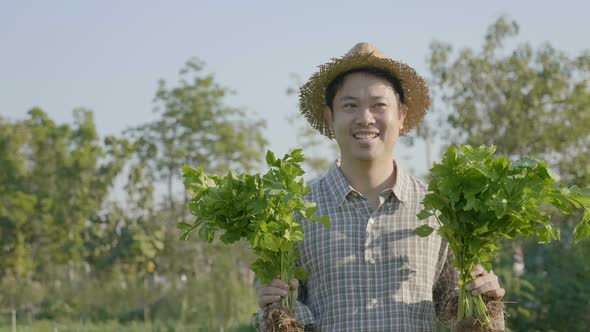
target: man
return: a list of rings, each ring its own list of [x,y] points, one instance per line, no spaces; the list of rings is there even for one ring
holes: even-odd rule
[[[325,135],[336,140],[340,150],[340,160],[322,177],[311,184],[312,192],[308,199],[318,203],[318,215],[329,215],[332,227],[326,230],[321,224],[302,221],[306,238],[300,245],[300,264],[310,275],[304,283],[293,280],[291,287],[298,289],[299,295],[295,309],[297,321],[307,326],[314,326],[323,331],[434,331],[436,318],[451,326],[456,312],[458,273],[452,266],[452,255],[446,242],[438,236],[420,237],[414,234],[414,229],[422,224],[415,215],[421,210],[421,202],[426,192],[425,185],[402,169],[393,159],[393,151],[398,138],[417,126],[430,106],[429,92],[425,82],[411,67],[386,57],[369,43],[359,43],[343,57],[323,65],[300,90],[300,108],[312,126]],[[475,294],[484,294],[493,299],[501,299],[505,292],[499,285],[497,277],[478,266],[471,273],[478,278],[467,286]],[[289,285],[277,279],[270,284],[258,288],[258,304],[262,308],[286,295]],[[436,220],[428,220],[429,224],[436,226]]]

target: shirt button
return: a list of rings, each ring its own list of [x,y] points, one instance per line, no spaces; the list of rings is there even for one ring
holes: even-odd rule
[[[371,301],[372,304],[377,304],[378,300],[377,302],[377,299],[373,298]]]
[[[369,224],[374,224],[375,220],[372,218],[371,218],[368,220]]]
[[[372,264],[376,264],[374,263],[376,262],[375,259],[372,258],[368,261]]]

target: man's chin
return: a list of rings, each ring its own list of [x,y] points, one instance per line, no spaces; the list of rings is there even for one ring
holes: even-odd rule
[[[362,153],[355,153],[353,156],[354,159],[358,161],[369,162],[375,161],[379,159],[377,154],[376,153],[368,152],[369,151]]]

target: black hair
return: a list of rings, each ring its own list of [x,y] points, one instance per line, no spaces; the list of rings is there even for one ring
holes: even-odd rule
[[[364,73],[372,75],[385,80],[391,85],[398,100],[398,105],[401,111],[402,107],[405,103],[405,99],[403,90],[401,86],[401,81],[390,73],[384,70],[372,67],[361,67],[359,68],[355,68],[340,74],[330,82],[326,89],[325,95],[326,103],[332,112],[333,110],[333,101],[336,94],[343,84],[346,77],[351,74],[356,73]]]

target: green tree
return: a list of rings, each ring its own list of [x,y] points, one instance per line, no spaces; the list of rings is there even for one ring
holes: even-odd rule
[[[475,145],[482,144],[497,145],[500,151],[511,156],[538,155],[543,157],[560,171],[567,181],[583,184],[590,180],[590,168],[587,157],[590,140],[590,114],[587,110],[590,103],[590,50],[572,58],[548,44],[535,49],[528,43],[521,44],[511,51],[506,51],[503,46],[508,38],[518,35],[519,25],[506,17],[501,17],[488,29],[481,52],[477,52],[469,48],[461,49],[453,61],[452,46],[439,42],[432,43],[429,58],[430,68],[434,78],[434,85],[445,103],[452,111],[448,117],[449,124],[459,133],[453,140]]]
[[[160,80],[155,98],[155,113],[159,115],[158,119],[127,131],[135,138],[138,159],[152,169],[156,179],[165,183],[167,190],[167,202],[170,209],[175,211],[175,195],[174,187],[181,178],[180,168],[184,164],[199,165],[212,172],[220,173],[230,169],[247,171],[255,168],[262,159],[265,142],[262,131],[266,123],[260,119],[256,120],[241,109],[227,106],[224,100],[231,91],[215,82],[214,75],[203,73],[205,64],[196,57],[185,63],[179,74],[178,86],[168,87],[164,80]]]
[[[195,320],[194,308],[205,308],[218,314],[232,315],[227,305],[234,303],[238,305],[239,301],[215,301],[211,303],[202,303],[205,298],[229,299],[235,296],[234,287],[210,287],[202,283],[192,282],[197,275],[200,280],[213,278],[215,271],[215,280],[222,280],[221,275],[231,275],[242,266],[249,266],[249,258],[239,254],[239,248],[212,248],[203,244],[179,241],[180,232],[176,228],[176,223],[188,218],[187,195],[176,190],[182,188],[180,168],[184,164],[203,167],[210,173],[223,173],[229,170],[244,171],[253,171],[262,159],[266,142],[262,133],[265,122],[240,109],[228,106],[225,100],[231,91],[217,83],[213,75],[204,73],[204,62],[194,58],[185,63],[184,67],[180,70],[178,83],[170,88],[165,81],[160,80],[154,101],[157,119],[127,131],[134,141],[135,157],[130,167],[130,182],[126,188],[130,196],[129,205],[133,213],[154,221],[163,230],[161,240],[162,244],[157,253],[148,259],[157,267],[155,273],[167,280],[171,288],[166,291],[163,303],[181,300],[182,304],[178,319],[189,322]],[[154,206],[153,189],[164,186],[166,194],[163,204]],[[147,247],[151,248],[153,244],[151,237],[154,233],[146,233]],[[233,264],[224,264],[233,256],[240,258]],[[201,310],[198,316],[202,319],[212,318]],[[252,288],[251,284],[238,284],[242,290]],[[252,303],[252,299],[246,299],[245,303]]]
[[[45,286],[59,274],[71,280],[75,277],[76,265],[82,262],[86,254],[82,235],[89,219],[100,211],[115,178],[122,168],[128,151],[126,142],[109,136],[101,143],[96,132],[91,112],[83,109],[74,110],[74,125],[56,125],[40,108],[33,108],[25,120],[11,122],[0,119],[0,161],[3,171],[0,177],[0,234],[3,249],[0,253],[0,279],[2,284],[0,297],[7,299],[13,311],[33,306],[44,300]]]
[[[560,173],[564,182],[587,186],[590,182],[590,111],[590,51],[571,57],[547,44],[535,48],[527,43],[520,44],[510,51],[505,48],[508,38],[518,35],[519,25],[503,15],[488,28],[481,51],[465,48],[454,54],[452,46],[441,42],[432,42],[428,60],[433,78],[433,88],[447,109],[446,116],[452,132],[451,141],[457,143],[497,145],[499,152],[518,158],[529,155],[542,157]],[[532,242],[520,243],[527,257],[525,274],[519,278],[512,267],[512,256],[510,248],[506,248],[497,270],[505,282],[508,302],[515,301],[517,305],[508,305],[509,326],[520,331],[551,330],[586,331],[588,327],[586,301],[578,297],[584,277],[578,272],[586,269],[582,262],[588,254],[586,246],[574,247],[569,236],[564,236],[561,244],[556,244],[546,251]],[[557,257],[568,257],[558,270],[551,265]],[[563,308],[568,308],[567,315],[572,324],[566,323],[558,313],[563,313]],[[571,233],[571,226],[566,219],[562,226],[565,234]]]

